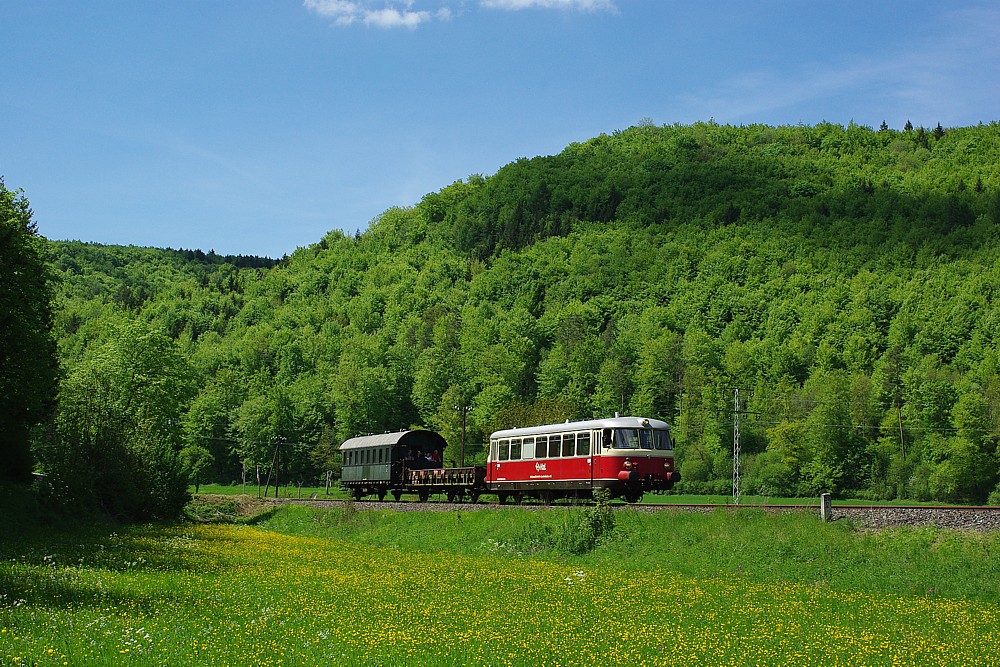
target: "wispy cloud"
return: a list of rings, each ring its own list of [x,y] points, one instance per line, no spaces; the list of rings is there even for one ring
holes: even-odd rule
[[[304,0],[304,6],[309,10],[321,16],[332,19],[336,25],[349,25],[357,23],[385,29],[404,27],[412,29],[433,19],[447,19],[451,17],[451,10],[445,6],[434,11],[413,9],[413,2],[404,0],[399,2],[378,3],[382,6],[376,7],[374,2],[343,0]]]
[[[357,24],[386,29],[399,28],[415,29],[422,24],[435,20],[450,20],[456,12],[451,9],[450,4],[456,5],[460,14],[464,5],[463,0],[437,2],[437,9],[419,9],[415,0],[304,0],[303,4],[306,9],[318,15],[332,20],[337,25],[345,26]],[[480,0],[479,6],[485,9],[513,11],[531,9],[551,9],[569,11],[596,12],[604,11],[617,13],[618,9],[612,0]]]
[[[840,100],[872,123],[887,118],[899,125],[910,117],[914,123],[970,123],[995,117],[1000,85],[986,74],[1000,66],[1000,10],[982,9],[942,13],[939,23],[940,29],[933,38],[904,42],[891,49],[862,53],[846,53],[829,60],[813,59],[780,69],[747,70],[709,87],[676,97],[694,118],[710,116],[725,122],[741,121],[821,101],[828,106]]]
[[[491,9],[514,10],[533,9],[537,8],[545,9],[576,10],[590,12],[606,11],[617,12],[617,8],[613,0],[482,0],[480,4],[485,8]]]

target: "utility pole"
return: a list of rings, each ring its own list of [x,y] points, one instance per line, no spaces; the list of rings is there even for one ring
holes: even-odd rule
[[[275,498],[278,498],[279,490],[279,484],[278,469],[280,465],[280,447],[285,444],[285,438],[280,436],[273,438],[274,448],[271,471],[273,471],[275,482]],[[265,487],[264,496],[266,497],[268,492],[271,472],[269,472]]]
[[[744,407],[746,406],[741,403],[740,388],[734,388],[734,395],[733,460],[733,473],[732,484],[733,504],[739,506],[741,490],[740,465],[741,446],[740,439],[740,418],[741,414],[748,414]],[[753,396],[753,392],[749,390],[745,390],[746,399],[745,400]]]
[[[471,408],[466,405],[461,406],[455,406],[455,409],[461,413],[461,429],[460,452],[460,460],[459,467],[464,467],[464,455],[466,435],[467,414]]]

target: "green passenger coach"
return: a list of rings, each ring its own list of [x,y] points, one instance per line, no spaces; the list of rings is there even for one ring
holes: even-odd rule
[[[444,438],[436,432],[427,430],[411,430],[391,433],[355,437],[344,442],[340,447],[343,460],[341,484],[356,500],[368,495],[375,495],[382,501],[391,489],[396,498],[408,484],[407,480],[412,471],[442,468],[443,451],[447,444]]]

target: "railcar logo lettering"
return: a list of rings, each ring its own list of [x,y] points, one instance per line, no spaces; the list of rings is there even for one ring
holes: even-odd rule
[[[536,471],[545,471],[546,469],[546,463],[538,462],[535,465]]]

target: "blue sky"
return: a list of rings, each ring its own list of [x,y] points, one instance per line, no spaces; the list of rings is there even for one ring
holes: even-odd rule
[[[0,48],[0,172],[9,187],[25,190],[41,233],[50,238],[277,256],[316,242],[332,228],[352,233],[391,206],[412,206],[424,195],[477,172],[486,176],[518,158],[559,153],[566,145],[650,119],[657,124],[698,122],[787,124],[846,123],[958,127],[1000,120],[1000,3],[981,0],[882,2],[797,0],[731,1],[547,0],[67,0],[4,0]]]

